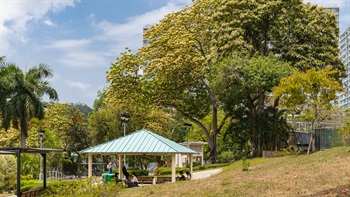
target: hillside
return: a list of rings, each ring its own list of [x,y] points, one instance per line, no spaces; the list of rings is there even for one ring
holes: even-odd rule
[[[333,149],[319,152],[309,155],[305,155],[265,159],[259,158],[251,160],[251,165],[248,171],[242,171],[241,162],[237,162],[225,168],[221,173],[205,179],[146,186],[142,187],[127,189],[121,191],[120,196],[216,196],[214,197],[223,196],[316,196],[350,196],[350,190],[345,194],[341,193],[350,187],[350,147],[339,147]]]

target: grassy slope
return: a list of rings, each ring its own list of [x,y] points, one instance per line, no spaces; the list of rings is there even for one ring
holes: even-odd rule
[[[240,162],[235,163],[227,167],[219,174],[206,179],[188,181],[147,186],[122,190],[119,196],[216,196],[292,196],[331,196],[329,192],[334,192],[334,195],[344,196],[349,196],[350,190],[345,195],[341,193],[344,188],[350,188],[350,147],[339,147],[333,149],[319,152],[309,155],[305,155],[266,159],[259,158],[250,161],[251,165],[248,171],[242,171]]]

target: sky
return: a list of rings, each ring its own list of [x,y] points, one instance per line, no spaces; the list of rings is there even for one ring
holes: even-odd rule
[[[181,9],[186,5],[191,5],[192,0],[0,0],[0,56],[6,56],[6,62],[13,62],[22,69],[26,70],[41,63],[45,63],[53,69],[54,75],[50,80],[51,85],[55,88],[59,96],[59,102],[78,103],[84,103],[91,107],[97,96],[97,92],[108,86],[106,79],[106,73],[118,56],[128,48],[135,52],[142,46],[143,27],[155,24],[167,14]],[[340,6],[340,28],[342,33],[350,24],[350,0],[304,0],[308,2],[315,3],[324,6]]]

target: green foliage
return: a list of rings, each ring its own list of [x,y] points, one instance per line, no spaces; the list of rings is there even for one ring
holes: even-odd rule
[[[91,141],[90,136],[88,130],[88,121],[80,111],[77,107],[70,105],[67,103],[57,103],[53,104],[48,104],[47,109],[45,112],[45,118],[46,120],[45,125],[47,129],[45,136],[44,147],[49,147],[62,149],[68,152],[64,153],[56,153],[48,159],[49,167],[63,171],[63,165],[69,165],[64,168],[69,169],[74,166],[70,157],[70,153],[76,153],[78,156],[77,164],[81,162],[81,156],[78,151],[85,149],[91,145]],[[77,165],[75,172],[79,172],[78,177],[83,169],[80,169],[80,165]]]
[[[231,127],[231,133],[242,131],[244,137],[249,136],[243,144],[250,140],[254,151],[261,155],[262,149],[273,148],[277,142],[285,139],[286,124],[277,108],[278,100],[271,100],[270,95],[271,88],[277,84],[281,77],[288,76],[293,68],[304,71],[313,67],[319,69],[330,65],[340,71],[334,74],[336,79],[345,74],[345,67],[338,56],[339,52],[337,41],[338,30],[335,17],[324,9],[297,1],[274,0],[248,1],[240,1],[236,0],[228,1],[214,0],[212,1],[194,1],[192,6],[188,6],[177,12],[169,14],[157,24],[147,30],[145,36],[149,41],[151,45],[143,46],[135,55],[128,50],[120,56],[112,66],[107,75],[107,80],[110,84],[106,94],[107,105],[117,110],[123,109],[134,113],[143,110],[145,106],[151,108],[170,108],[175,112],[198,126],[205,137],[210,150],[209,155],[210,162],[215,162],[217,151],[216,137],[218,133],[224,133],[223,126],[230,118],[234,123],[243,122],[237,111],[249,110],[244,115],[249,117],[249,123],[239,125],[245,130],[234,130],[234,126]],[[138,75],[137,71],[141,66],[144,71],[145,75]],[[218,119],[218,113],[221,109],[224,113],[223,119]],[[202,119],[210,116],[209,126]],[[231,55],[239,50],[243,57]],[[268,113],[263,112],[266,107],[272,108]],[[225,61],[228,56],[232,56],[230,61]],[[141,104],[143,109],[134,109]],[[267,140],[262,138],[268,134]]]
[[[221,163],[230,163],[234,161],[235,161],[235,154],[231,151],[224,151],[226,152],[222,152],[218,157],[218,162]]]
[[[215,164],[201,165],[194,167],[193,168],[194,171],[197,171],[209,169],[213,169],[223,167],[230,165],[230,163],[221,163],[219,164]],[[154,174],[157,175],[171,175],[172,172],[170,167],[160,167],[156,169],[155,168]],[[183,168],[177,167],[176,169],[176,173],[180,173],[178,172],[182,171],[184,172],[189,171],[189,168],[181,167]]]
[[[314,5],[306,4],[301,1],[268,0],[256,1],[243,1],[233,0],[231,1],[219,1],[221,5],[217,6],[214,18],[217,26],[214,32],[216,34],[214,43],[217,50],[213,50],[220,56],[225,57],[233,51],[246,51],[252,56],[256,54],[265,56],[272,52],[284,61],[291,62],[294,67],[301,71],[305,71],[313,67],[319,69],[323,68],[329,65],[341,71],[335,75],[338,77],[345,75],[345,68],[339,57],[338,40],[339,28],[334,14]]]
[[[94,111],[90,113],[89,118],[88,127],[90,131],[90,135],[92,140],[92,144],[95,145],[100,144],[107,141],[123,136],[123,129],[120,125],[120,121],[116,114],[112,111],[109,109],[105,108],[101,108],[97,111]]]
[[[288,147],[284,148],[283,147],[280,151],[278,150],[273,151],[273,153],[272,153],[274,157],[292,156],[296,156],[300,154],[302,151],[302,149],[300,149],[295,145],[289,145]]]
[[[332,78],[340,71],[334,70],[330,65],[325,68],[320,70],[313,68],[304,72],[298,72],[291,75],[282,79],[281,80],[279,85],[275,87],[273,92],[274,96],[280,98],[280,107],[285,107],[291,110],[298,108],[301,109],[305,108],[310,109],[312,115],[311,126],[313,131],[315,128],[315,123],[320,117],[320,113],[322,109],[331,109],[332,105],[331,101],[337,101],[337,93],[345,91],[342,86],[336,78]],[[311,139],[307,153],[309,154],[313,143],[313,137]]]
[[[283,115],[285,111],[276,109],[277,101],[271,100],[270,95],[273,86],[277,85],[282,77],[288,76],[293,70],[289,63],[284,62],[271,55],[266,57],[258,56],[254,56],[251,58],[235,53],[228,57],[223,59],[216,68],[216,71],[220,77],[216,81],[214,85],[218,86],[217,90],[227,89],[228,91],[221,95],[220,100],[222,100],[224,109],[229,112],[232,121],[223,136],[226,145],[231,143],[231,150],[236,151],[232,149],[232,146],[237,149],[242,150],[248,145],[253,148],[255,155],[261,155],[263,149],[273,149],[278,142],[285,141],[287,137],[287,132],[289,128]],[[239,144],[238,148],[235,144]]]
[[[1,185],[0,186],[0,190],[3,189],[3,190],[13,188],[16,182],[16,160],[14,156],[12,155],[0,155],[0,181]]]
[[[97,181],[92,178],[85,180],[73,181],[69,181],[51,182],[48,184],[48,188],[44,191],[40,193],[40,195],[54,197],[64,196],[71,197],[79,196],[86,197],[103,197],[118,196],[118,192],[122,189],[122,185],[118,184],[116,184],[113,182],[103,184],[96,182]]]
[[[131,175],[134,171],[136,175],[139,176],[148,176],[150,171],[148,170],[134,169],[128,170],[128,171]]]
[[[12,126],[13,127],[20,130],[21,147],[26,147],[26,139],[28,136],[29,123],[31,118],[36,117],[40,119],[44,118],[44,107],[40,98],[47,94],[51,100],[58,100],[57,92],[51,87],[49,82],[45,79],[52,77],[53,73],[49,66],[42,64],[33,67],[24,72],[17,65],[10,63],[6,63],[0,67],[0,113],[2,117],[2,124],[1,126],[7,130]]]
[[[25,192],[26,191],[38,189],[43,187],[43,182],[38,180],[21,180],[21,192]]]
[[[343,146],[345,145],[344,140],[342,137],[342,136],[338,131],[336,132],[332,132],[330,136],[329,137],[330,144],[332,148],[335,147]]]
[[[246,157],[242,157],[242,170],[244,171],[248,171],[249,169],[250,163],[247,159]]]
[[[196,162],[196,161],[192,163],[193,167],[196,167],[202,165],[201,162]]]
[[[39,176],[39,167],[40,157],[39,155],[31,154],[21,154],[21,179],[24,180],[37,179]]]

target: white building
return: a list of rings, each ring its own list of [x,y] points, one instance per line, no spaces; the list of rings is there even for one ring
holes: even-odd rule
[[[180,143],[180,144],[193,150],[199,153],[200,154],[193,154],[192,157],[192,161],[201,163],[203,166],[204,162],[203,151],[203,146],[209,143],[205,142],[182,142],[184,143]],[[184,167],[189,160],[188,159],[188,155],[181,154],[177,154],[176,157],[176,166],[179,167]]]
[[[338,97],[338,106],[340,106],[346,108],[350,108],[350,25],[344,32],[340,34],[339,43],[340,53],[340,57],[342,60],[347,70],[347,77],[342,79],[342,81],[344,89],[348,91],[348,92],[341,94]]]

